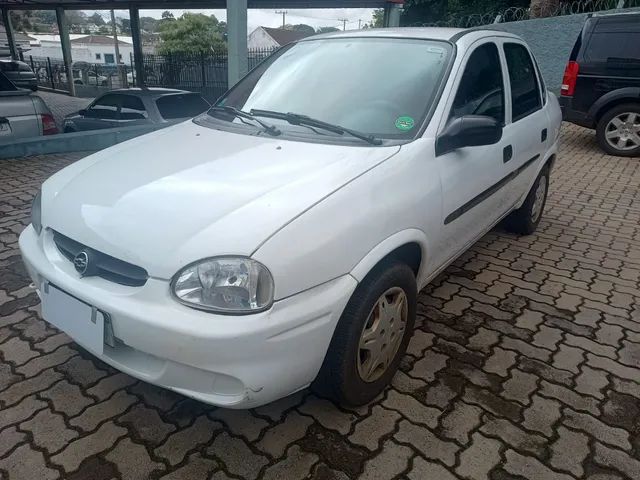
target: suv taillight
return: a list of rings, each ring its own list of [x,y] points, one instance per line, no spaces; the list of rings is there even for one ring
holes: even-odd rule
[[[561,95],[566,96],[573,96],[575,88],[579,70],[579,64],[574,61],[569,61],[565,69],[561,87]]]
[[[56,125],[54,117],[50,114],[40,114],[43,130],[43,135],[50,135],[58,133],[58,129]]]

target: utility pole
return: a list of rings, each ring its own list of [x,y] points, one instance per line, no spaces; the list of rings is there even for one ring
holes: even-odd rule
[[[117,27],[115,17],[114,9],[110,9],[110,13],[112,25],[112,33],[114,41],[115,53],[115,61],[118,74],[118,78],[120,79],[121,86],[126,84],[126,75],[123,82],[123,76],[122,71],[120,67],[120,56],[118,40],[117,33]]]
[[[359,31],[361,29],[362,21],[360,18],[358,21],[359,26],[358,27]]]
[[[346,23],[350,20],[342,18],[344,19],[338,19],[338,20],[343,22],[343,31],[347,30],[346,29]]]
[[[280,10],[282,11],[277,11],[274,13],[278,14],[282,14],[282,29],[285,29],[286,21],[286,16],[288,12],[289,11]]]

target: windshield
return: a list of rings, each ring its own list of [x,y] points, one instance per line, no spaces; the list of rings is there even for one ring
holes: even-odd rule
[[[414,138],[432,104],[448,63],[452,48],[449,43],[429,40],[382,38],[339,38],[299,42],[282,50],[255,69],[217,103],[245,111],[262,110],[299,114],[385,139]],[[285,132],[292,126],[281,120],[273,120]]]

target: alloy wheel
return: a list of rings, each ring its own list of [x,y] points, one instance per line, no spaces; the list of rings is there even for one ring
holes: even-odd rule
[[[537,188],[536,188],[534,200],[531,211],[531,220],[535,223],[541,215],[545,200],[546,194],[547,184],[547,180],[546,176],[541,176],[539,180]]]
[[[640,147],[640,114],[633,112],[624,112],[612,118],[607,125],[605,129],[605,138],[608,144],[613,148],[622,151],[632,150]]]

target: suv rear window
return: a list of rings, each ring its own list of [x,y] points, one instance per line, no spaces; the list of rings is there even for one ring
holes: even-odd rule
[[[209,103],[197,94],[173,94],[158,98],[156,102],[160,115],[165,119],[173,119],[194,117],[204,112],[210,108]]]
[[[630,15],[628,16],[620,16],[608,18],[599,18],[595,26],[592,34],[587,44],[584,56],[588,60],[596,62],[605,62],[610,59],[629,59],[640,60],[640,15]]]

